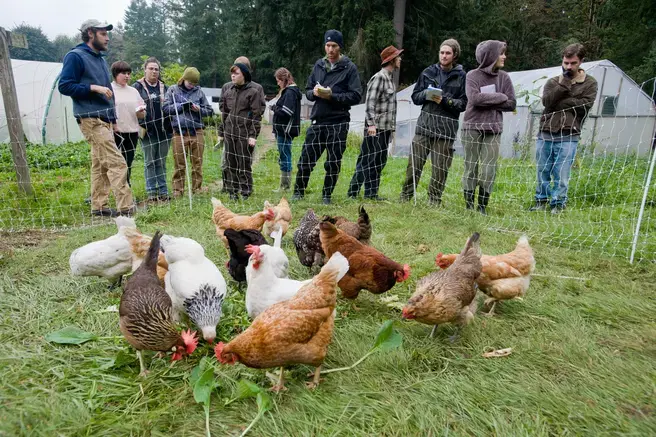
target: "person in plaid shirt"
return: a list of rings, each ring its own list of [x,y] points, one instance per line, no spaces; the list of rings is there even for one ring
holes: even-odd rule
[[[356,198],[364,182],[364,199],[381,201],[386,200],[378,196],[378,192],[381,174],[387,162],[388,146],[396,125],[396,115],[397,107],[395,87],[392,73],[400,68],[402,50],[392,46],[387,46],[381,53],[382,69],[370,79],[367,86],[366,101],[365,137],[361,146],[361,151],[357,160],[355,172],[351,180],[347,195],[351,198]]]

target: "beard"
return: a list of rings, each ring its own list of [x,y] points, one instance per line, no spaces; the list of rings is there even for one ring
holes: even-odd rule
[[[107,48],[107,44],[104,44],[95,39],[92,42],[93,49],[94,49],[98,51],[105,51]]]

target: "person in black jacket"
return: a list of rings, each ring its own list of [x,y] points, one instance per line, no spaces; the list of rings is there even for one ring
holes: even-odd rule
[[[315,64],[306,86],[306,97],[315,103],[310,116],[312,124],[308,129],[298,164],[298,170],[292,200],[303,199],[311,173],[325,148],[328,155],[324,165],[326,172],[322,193],[324,204],[330,204],[332,194],[340,172],[342,156],[346,148],[346,140],[349,127],[351,106],[359,103],[363,94],[357,67],[349,58],[341,53],[343,46],[343,36],[338,30],[328,30],[324,36],[326,56],[318,60]]]
[[[431,157],[432,174],[428,190],[429,204],[439,206],[455,150],[453,146],[458,131],[459,115],[466,109],[467,99],[465,90],[466,74],[462,66],[456,63],[460,53],[459,43],[453,39],[447,39],[441,44],[439,62],[426,68],[421,74],[416,83],[412,95],[414,104],[423,106],[418,119],[405,179],[401,195],[401,201],[407,201],[413,196],[420,179],[429,152]],[[441,95],[428,97],[428,86],[442,90]]]
[[[280,186],[280,190],[289,190],[291,182],[292,160],[292,140],[300,134],[300,117],[301,101],[302,95],[291,74],[286,68],[279,68],[274,75],[278,85],[281,89],[278,100],[272,107],[273,113],[273,130],[276,136],[279,153],[279,164],[281,172]]]

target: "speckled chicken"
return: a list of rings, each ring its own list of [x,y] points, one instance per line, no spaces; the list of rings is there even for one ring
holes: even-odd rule
[[[293,238],[294,243],[300,263],[307,267],[322,266],[324,256],[319,236],[319,225],[320,221],[313,209],[309,208],[301,220],[297,229],[295,230]]]
[[[481,273],[482,265],[480,260],[481,256],[478,233],[474,233],[468,240],[465,246],[455,262],[445,270],[436,271],[420,279],[416,285],[416,290],[403,309],[402,316],[406,319],[414,319],[422,323],[434,325],[431,336],[433,336],[438,325],[451,322],[461,326],[468,323],[473,319],[476,291],[476,280]]]
[[[156,232],[151,241],[148,253],[144,261],[125,284],[119,307],[119,321],[120,329],[128,342],[136,349],[140,365],[141,375],[145,375],[147,371],[143,362],[141,350],[148,350],[166,352],[170,350],[174,350],[172,360],[180,360],[184,354],[192,354],[197,344],[196,334],[189,331],[179,333],[173,320],[171,299],[162,286],[156,272],[158,256],[160,249],[160,233]]]

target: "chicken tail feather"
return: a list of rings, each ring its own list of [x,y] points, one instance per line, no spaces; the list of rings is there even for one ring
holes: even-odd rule
[[[145,262],[147,269],[153,272],[157,272],[156,271],[160,249],[160,239],[162,235],[161,231],[156,231],[155,235],[152,238],[148,252],[146,257]]]
[[[367,212],[363,206],[360,206],[359,210],[359,214],[358,223],[360,231],[360,235],[359,240],[364,241],[369,241],[372,233],[372,229],[369,216]]]
[[[325,276],[325,275],[334,274],[336,275],[336,282],[338,282],[345,276],[349,269],[349,263],[346,257],[345,257],[339,252],[335,252],[321,270],[320,275]]]

